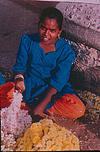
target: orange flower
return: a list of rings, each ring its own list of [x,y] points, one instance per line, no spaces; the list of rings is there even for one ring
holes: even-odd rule
[[[16,85],[12,82],[8,82],[0,86],[0,108],[8,107],[10,105],[13,98],[14,86]]]

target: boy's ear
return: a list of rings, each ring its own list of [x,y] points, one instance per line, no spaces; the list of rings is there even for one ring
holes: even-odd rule
[[[61,36],[62,30],[60,30],[59,33],[59,38]]]

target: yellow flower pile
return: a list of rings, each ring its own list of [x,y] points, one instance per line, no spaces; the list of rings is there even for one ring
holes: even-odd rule
[[[17,139],[17,142],[16,151],[57,151],[74,150],[80,150],[79,141],[77,137],[69,131],[63,127],[60,126],[53,122],[52,120],[48,119],[44,119],[36,123],[33,123],[30,128],[27,129],[23,136]]]

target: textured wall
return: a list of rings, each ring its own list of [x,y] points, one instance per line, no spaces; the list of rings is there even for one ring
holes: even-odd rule
[[[99,32],[100,32],[100,5],[94,4],[77,3],[76,3],[59,3],[58,5],[57,3],[57,8],[59,8],[63,13],[65,18],[69,18],[68,19],[73,21],[78,24],[84,26],[88,28],[90,28]]]
[[[57,4],[56,7],[61,10],[64,16],[64,24],[63,28],[64,28],[66,32],[68,37],[73,39],[74,40],[81,42],[89,46],[97,49],[100,50],[100,41],[97,40],[100,40],[100,5],[93,4],[77,3],[62,3],[64,2]]]

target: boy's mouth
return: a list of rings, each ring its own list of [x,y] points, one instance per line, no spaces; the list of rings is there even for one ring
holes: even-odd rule
[[[50,40],[46,37],[44,37],[43,39],[44,41],[48,41]]]

